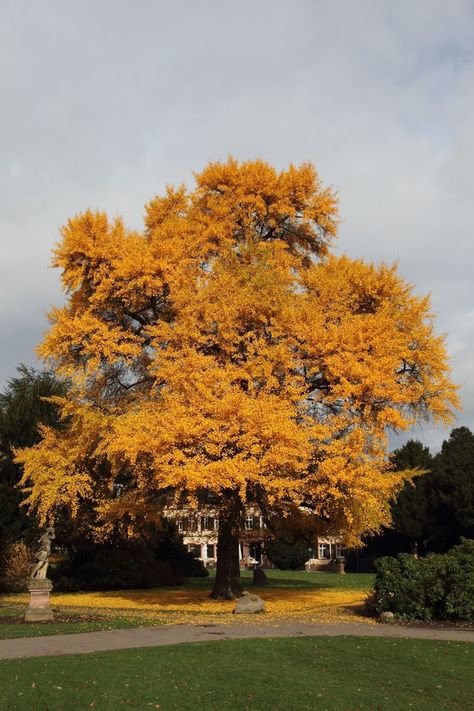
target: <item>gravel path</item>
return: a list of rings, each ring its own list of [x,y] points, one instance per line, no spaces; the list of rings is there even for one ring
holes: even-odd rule
[[[195,625],[185,624],[71,634],[0,640],[0,659],[87,653],[121,649],[158,646],[223,639],[232,639],[310,636],[339,636],[343,635],[360,636],[417,638],[439,640],[474,642],[474,630],[464,630],[459,628],[415,627],[393,625],[355,623],[351,624],[315,624],[291,621],[269,624],[259,624]]]

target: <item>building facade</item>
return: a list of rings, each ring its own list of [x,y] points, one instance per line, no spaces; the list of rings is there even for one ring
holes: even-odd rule
[[[217,560],[217,547],[219,519],[217,511],[213,509],[199,510],[176,510],[168,509],[166,513],[167,518],[173,520],[188,550],[192,552],[209,568],[215,567]],[[265,568],[273,567],[271,563],[265,554],[265,527],[262,516],[256,509],[249,509],[246,516],[242,533],[239,543],[239,561],[242,568],[252,567],[258,564]],[[333,570],[335,561],[344,556],[345,550],[340,536],[318,537],[310,551],[310,556],[305,565],[306,571],[314,571]]]

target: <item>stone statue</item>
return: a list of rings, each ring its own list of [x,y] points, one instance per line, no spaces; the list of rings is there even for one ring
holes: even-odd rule
[[[39,579],[45,579],[48,566],[48,561],[51,551],[51,541],[55,539],[54,527],[48,527],[39,540],[40,547],[34,557],[35,561],[35,565],[30,578]]]
[[[50,606],[50,593],[52,589],[52,582],[46,577],[51,549],[51,543],[55,538],[55,532],[53,527],[48,527],[39,540],[40,547],[34,555],[35,564],[31,574],[28,586],[29,594],[29,606],[25,613],[25,622],[49,622],[53,620],[54,616]]]

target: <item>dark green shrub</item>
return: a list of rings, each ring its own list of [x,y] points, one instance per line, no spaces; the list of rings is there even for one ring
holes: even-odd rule
[[[204,566],[202,562],[192,552],[188,551],[186,547],[183,543],[182,538],[176,531],[175,527],[170,522],[161,533],[160,539],[154,548],[154,553],[157,560],[167,563],[176,575],[187,577],[205,577],[209,575],[209,571]]]
[[[437,619],[447,619],[445,609],[446,587],[446,555],[430,554],[425,558],[421,558],[418,562],[424,583],[425,605],[430,611],[430,618]]]
[[[444,556],[446,560],[445,576],[445,586],[444,613],[447,618],[455,618],[465,620],[474,620],[474,540],[461,539],[461,543]]]
[[[267,541],[265,545],[265,553],[269,560],[280,569],[285,570],[289,569],[294,570],[303,568],[305,563],[309,557],[309,548],[307,543],[290,543],[281,538],[272,541]]]
[[[198,576],[205,576],[209,574],[200,560],[187,550],[172,524],[167,524],[165,528],[157,532],[148,540],[139,542],[119,540],[101,544],[85,541],[81,543],[75,542],[75,547],[64,561],[49,569],[48,576],[53,580],[56,591],[99,590],[150,588],[183,584],[185,577]]]
[[[425,592],[423,571],[419,560],[408,554],[401,554],[396,558],[384,557],[375,561],[377,574],[374,588],[376,599],[376,612],[390,611],[408,619],[430,619],[432,613],[425,603]]]
[[[401,554],[396,558],[386,557],[376,560],[377,572],[374,591],[377,612],[390,611],[406,619],[435,619],[474,620],[474,540],[461,539],[461,543],[453,548],[445,554],[432,554],[421,560],[407,554]]]
[[[56,591],[130,589],[178,585],[184,583],[184,579],[175,574],[168,563],[156,560],[154,553],[145,545],[129,543],[119,545],[105,544],[89,545],[81,550],[77,551],[67,560],[50,569],[48,575],[53,581]]]

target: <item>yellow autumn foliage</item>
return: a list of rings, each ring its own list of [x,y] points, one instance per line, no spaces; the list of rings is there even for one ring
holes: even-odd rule
[[[71,613],[94,613],[112,619],[116,617],[137,617],[154,624],[180,624],[184,623],[201,624],[224,624],[234,622],[241,624],[255,624],[255,616],[249,615],[236,617],[233,613],[235,601],[211,600],[208,590],[184,589],[166,589],[71,593],[53,594],[51,602],[55,610],[67,610]],[[258,623],[271,625],[283,620],[291,620],[328,624],[346,622],[376,623],[375,619],[364,615],[364,601],[368,592],[350,589],[265,589],[256,591],[265,599],[265,615],[258,615]],[[28,598],[25,593],[5,596],[0,596],[0,605],[27,604]]]
[[[337,201],[333,192],[323,186],[310,163],[279,172],[265,162],[229,160],[210,164],[195,177],[195,189],[171,188],[148,204],[143,233],[127,231],[121,219],[109,220],[105,214],[88,211],[68,221],[55,252],[54,265],[60,269],[68,301],[51,312],[51,327],[38,351],[74,383],[69,397],[60,402],[66,427],[59,433],[45,428],[40,444],[17,453],[29,502],[45,522],[65,507],[77,518],[84,509],[94,510],[97,533],[104,532],[121,522],[132,530],[138,521],[153,520],[161,493],[196,502],[211,493],[219,508],[230,498],[284,513],[299,505],[326,528],[343,532],[348,543],[388,522],[388,501],[400,485],[402,475],[391,472],[387,454],[387,432],[408,429],[418,417],[448,422],[458,399],[449,374],[443,338],[435,336],[428,298],[418,297],[392,266],[378,266],[329,253],[337,226]]]

